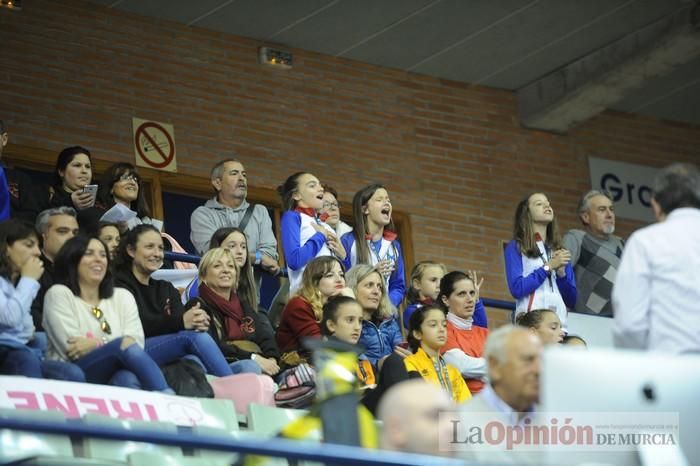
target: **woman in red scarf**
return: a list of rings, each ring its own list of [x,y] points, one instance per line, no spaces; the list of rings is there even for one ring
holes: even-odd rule
[[[199,267],[199,298],[200,306],[209,314],[211,321],[208,332],[218,344],[227,360],[231,363],[231,368],[234,373],[251,372],[260,374],[275,375],[279,370],[278,362],[279,352],[272,327],[267,317],[241,301],[237,293],[240,270],[231,251],[223,248],[212,248],[202,257]]]

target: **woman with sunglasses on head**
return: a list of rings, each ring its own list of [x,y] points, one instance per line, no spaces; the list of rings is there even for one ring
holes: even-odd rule
[[[141,179],[134,166],[130,163],[120,162],[109,167],[102,177],[97,196],[98,205],[106,211],[119,204],[136,213],[136,217],[131,220],[120,225],[122,231],[137,224],[146,223],[152,224],[160,230],[162,226],[162,221],[150,219],[150,212],[141,183]]]
[[[144,350],[144,335],[134,298],[127,290],[114,287],[109,255],[106,246],[99,239],[82,236],[77,236],[67,241],[56,256],[55,269],[59,282],[49,289],[45,297],[43,324],[49,340],[48,355],[50,359],[74,362],[84,371],[88,382],[115,385],[171,393],[159,367]]]
[[[232,375],[232,371],[216,343],[208,333],[210,318],[197,301],[186,307],[182,304],[179,292],[170,282],[152,278],[152,274],[162,267],[164,256],[163,240],[159,231],[153,225],[143,224],[135,227],[127,232],[120,242],[116,260],[116,285],[126,288],[135,298],[146,338],[145,351],[160,365],[176,361],[186,356],[194,356],[201,362],[207,373],[218,376]]]

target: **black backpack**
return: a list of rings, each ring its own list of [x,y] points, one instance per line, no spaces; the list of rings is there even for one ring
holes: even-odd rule
[[[214,398],[214,392],[206,377],[205,372],[199,364],[189,359],[181,359],[160,367],[168,385],[175,391],[177,395],[192,397],[209,398]]]

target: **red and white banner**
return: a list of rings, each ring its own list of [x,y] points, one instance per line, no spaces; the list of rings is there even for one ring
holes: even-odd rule
[[[205,412],[198,400],[190,398],[110,386],[37,379],[21,377],[0,376],[0,408],[22,410],[60,411],[68,418],[78,418],[89,413],[95,413],[123,420],[133,420],[171,422],[177,425],[188,426],[200,425],[223,428],[223,421]]]

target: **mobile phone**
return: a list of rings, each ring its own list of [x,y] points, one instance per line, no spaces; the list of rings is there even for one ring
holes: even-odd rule
[[[88,207],[90,207],[94,206],[98,189],[98,185],[87,185],[83,187],[82,192],[85,193],[89,193],[91,197],[91,201]]]
[[[95,197],[97,193],[98,189],[98,185],[92,184],[91,185],[87,185],[83,187],[82,192],[85,193],[85,192],[90,193],[92,197]]]

